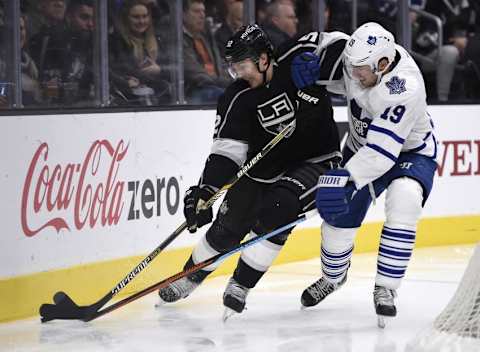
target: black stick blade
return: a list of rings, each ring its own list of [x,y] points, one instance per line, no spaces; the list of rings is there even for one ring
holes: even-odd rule
[[[78,306],[66,293],[62,292],[57,292],[53,298],[54,304],[42,304],[39,309],[39,313],[41,317],[41,323],[46,322],[57,319],[73,319],[81,320],[85,319],[89,311],[88,307]]]

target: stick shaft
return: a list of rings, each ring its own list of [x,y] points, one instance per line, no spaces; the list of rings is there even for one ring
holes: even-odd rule
[[[140,262],[130,273],[125,276],[123,280],[118,283],[100,302],[105,301],[98,309],[105,304],[133,280],[141,271],[145,269],[154,258],[186,229],[187,225],[185,220],[174,232]],[[256,164],[293,129],[295,120],[294,120],[273,138],[268,144],[263,147],[261,151],[239,170],[235,176],[224,186],[213,195],[211,197],[204,206],[206,208],[210,208],[218,198],[220,198],[223,193],[229,189]]]
[[[119,282],[103,297],[95,303],[85,307],[90,312],[95,312],[100,309],[117,294],[122,290],[141,272],[172,242],[187,228],[187,223],[184,221],[177,229],[139,263]],[[207,209],[211,207],[217,199],[221,197],[223,193],[232,187],[243,176],[250,170],[276,145],[287,135],[292,131],[295,126],[295,119],[290,123],[272,139],[268,144],[264,146],[262,150],[242,167],[230,181],[220,189],[203,205],[203,209]]]
[[[298,219],[271,232],[251,239],[234,247],[233,249],[219,254],[206,260],[196,264],[189,268],[173,275],[136,293],[121,300],[97,312],[85,320],[90,321],[98,318],[117,309],[142,297],[152,292],[165,287],[171,283],[198,271],[214,263],[222,261],[234,254],[263,240],[267,239],[295,226],[316,214],[316,210],[312,210],[304,214]]]

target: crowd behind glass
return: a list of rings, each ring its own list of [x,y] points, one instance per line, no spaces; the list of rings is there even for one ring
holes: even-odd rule
[[[245,5],[254,10],[255,21],[262,26],[276,47],[288,40],[317,29],[314,24],[322,23],[327,31],[338,30],[348,33],[352,32],[354,24],[372,20],[379,22],[395,34],[398,29],[398,0],[322,0],[323,19],[315,20],[312,0],[51,0],[22,0],[17,10],[5,0],[0,1],[0,106],[3,109],[49,109],[147,106],[200,105],[213,105],[231,80],[227,73],[222,58],[225,45],[229,37],[245,23]],[[408,21],[411,29],[411,52],[424,74],[430,102],[480,102],[480,0],[410,0]],[[15,87],[21,96],[21,104],[15,104],[14,98]],[[98,16],[103,2],[105,16]],[[106,88],[103,99],[98,85]],[[19,55],[8,55],[15,47]],[[15,26],[20,29],[15,37]],[[12,58],[18,58],[18,62],[12,62]],[[357,15],[352,22],[352,13]]]

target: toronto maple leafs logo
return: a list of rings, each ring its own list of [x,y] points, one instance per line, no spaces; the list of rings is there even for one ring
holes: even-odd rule
[[[389,81],[385,83],[390,92],[388,93],[393,94],[400,94],[406,91],[406,87],[405,86],[406,80],[402,79],[397,76],[393,76]]]
[[[367,43],[371,45],[375,45],[377,41],[377,37],[373,36],[369,36],[367,42]]]

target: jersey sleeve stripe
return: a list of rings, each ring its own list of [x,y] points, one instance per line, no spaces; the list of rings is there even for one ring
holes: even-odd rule
[[[427,145],[428,144],[424,143],[419,146],[415,148],[408,150],[408,152],[410,152],[414,153],[419,151],[425,148]]]
[[[248,143],[241,141],[230,139],[215,139],[213,144],[211,148],[211,153],[221,155],[230,159],[240,166],[245,162],[248,150]]]
[[[434,147],[434,153],[432,157],[434,159],[436,159],[437,155],[437,142],[435,136],[432,134],[433,143]]]
[[[431,130],[430,133],[429,131],[423,139],[423,141],[425,141],[429,138],[432,133]]]
[[[387,135],[397,142],[403,145],[403,144],[405,141],[406,140],[402,138],[393,132],[387,129],[371,124],[369,127],[369,131],[370,130],[381,133]]]
[[[385,150],[379,146],[374,144],[367,143],[366,146],[372,149],[386,157],[393,161],[395,164],[397,161],[397,157]]]
[[[335,79],[340,79],[340,78],[342,75],[342,69],[341,67],[339,72],[339,67],[342,61],[342,56],[340,55],[334,65],[331,72],[329,79],[331,81]]]

